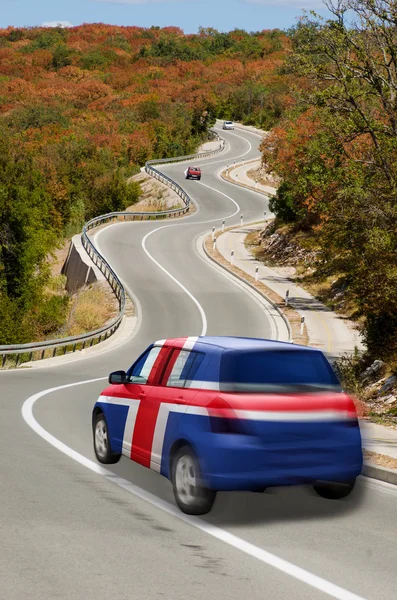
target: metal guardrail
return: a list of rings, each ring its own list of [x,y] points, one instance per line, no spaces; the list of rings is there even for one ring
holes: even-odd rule
[[[145,165],[145,171],[175,191],[182,199],[184,206],[180,208],[156,212],[113,212],[93,218],[84,225],[81,237],[82,245],[93,262],[103,274],[119,302],[119,311],[117,316],[109,323],[98,329],[80,335],[45,341],[14,345],[0,345],[0,368],[4,369],[7,365],[7,358],[16,367],[24,363],[69,353],[84,349],[105,340],[115,333],[120,325],[124,315],[126,303],[126,294],[122,283],[107,261],[96,248],[89,237],[88,232],[92,229],[115,220],[147,220],[181,216],[187,213],[190,207],[191,199],[179,184],[156,169],[152,165],[166,164],[185,161],[191,159],[199,159],[213,156],[223,151],[225,147],[225,142],[215,131],[210,131],[209,135],[220,142],[219,149],[197,154],[169,159],[163,159],[148,161]]]

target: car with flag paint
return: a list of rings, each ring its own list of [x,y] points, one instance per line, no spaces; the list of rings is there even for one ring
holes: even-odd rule
[[[92,420],[94,448],[98,460],[104,464],[116,463],[123,455],[171,480],[176,501],[182,511],[188,514],[205,514],[211,509],[217,492],[239,490],[262,492],[268,487],[311,484],[319,495],[328,499],[341,499],[353,490],[356,478],[362,471],[362,450],[360,430],[354,402],[342,389],[334,371],[322,352],[316,349],[283,342],[248,338],[203,336],[162,340],[150,345],[127,371],[117,371],[110,374],[108,387],[102,392],[93,409]]]

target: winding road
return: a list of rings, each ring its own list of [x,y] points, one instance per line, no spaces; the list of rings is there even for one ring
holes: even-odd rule
[[[265,197],[222,180],[218,175],[229,163],[258,157],[259,136],[238,129],[222,133],[228,144],[225,153],[200,162],[204,173],[201,182],[184,180],[185,165],[175,164],[160,168],[182,185],[199,208],[186,218],[170,222],[129,222],[110,225],[96,234],[95,243],[138,300],[138,326],[129,341],[111,352],[45,368],[22,369],[0,373],[2,411],[0,425],[1,521],[0,598],[5,600],[38,599],[107,600],[111,597],[129,600],[200,600],[210,598],[230,600],[308,600],[324,598],[390,600],[396,597],[397,550],[396,487],[363,478],[350,498],[334,503],[313,495],[305,488],[277,489],[265,494],[239,493],[219,494],[212,512],[204,518],[186,517],[175,506],[170,483],[157,474],[124,459],[107,470],[95,461],[92,447],[91,410],[111,371],[128,367],[142,350],[155,339],[202,334],[286,338],[285,327],[263,303],[203,257],[199,240],[226,218],[226,226],[239,225],[242,212],[245,222],[260,220],[267,209]]]

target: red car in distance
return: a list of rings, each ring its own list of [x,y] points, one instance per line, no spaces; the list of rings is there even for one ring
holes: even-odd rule
[[[190,168],[189,166],[186,172],[186,179],[195,179],[200,180],[201,178],[201,169],[202,168],[198,167],[191,166]]]

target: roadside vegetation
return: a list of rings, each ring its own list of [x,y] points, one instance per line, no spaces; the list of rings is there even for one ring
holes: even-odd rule
[[[366,360],[381,359],[390,363],[395,371],[397,364],[397,69],[397,2],[389,0],[333,1],[327,2],[333,14],[331,19],[323,20],[313,13],[305,17],[290,33],[292,51],[282,69],[284,73],[297,77],[293,104],[262,144],[264,164],[282,178],[277,195],[270,204],[277,217],[277,226],[288,226],[290,233],[315,239],[317,252],[312,265],[316,281],[338,280],[333,284],[343,290],[349,304],[360,321],[361,330],[368,349]]]
[[[24,343],[54,337],[66,322],[71,300],[65,293],[54,293],[51,255],[91,217],[133,206],[139,201],[141,194],[139,182],[129,180],[148,159],[193,153],[217,117],[231,118],[268,128],[275,124],[288,100],[288,76],[279,77],[276,71],[282,64],[289,46],[288,36],[278,31],[265,31],[251,34],[238,30],[225,34],[212,29],[201,29],[198,35],[185,35],[177,28],[157,28],[117,27],[95,24],[66,29],[58,28],[0,29],[0,344]],[[164,206],[169,200],[162,196],[149,206]]]

